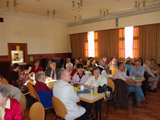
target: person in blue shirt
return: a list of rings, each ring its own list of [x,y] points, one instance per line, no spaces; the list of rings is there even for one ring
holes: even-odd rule
[[[132,67],[129,75],[131,77],[140,78],[144,78],[145,67],[144,69],[144,67],[140,65],[140,61],[138,59],[136,60],[135,61],[135,66]]]
[[[128,72],[129,73],[130,73],[131,67],[131,62],[132,61],[128,60],[125,62],[125,66]]]

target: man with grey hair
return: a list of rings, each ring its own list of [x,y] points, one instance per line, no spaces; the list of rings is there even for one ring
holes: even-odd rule
[[[72,81],[72,78],[76,72],[75,68],[74,70],[73,68],[73,64],[71,63],[67,63],[66,65],[66,69],[69,71],[71,78]]]
[[[20,101],[22,93],[21,92],[19,88],[15,87],[12,85],[8,84],[4,84],[2,81],[1,76],[0,79],[0,87],[2,85],[6,87],[6,88],[10,90],[11,95],[10,96],[18,101]]]
[[[99,62],[99,66],[98,67],[100,70],[101,75],[105,77],[107,80],[108,78],[105,68],[104,70],[105,62],[103,59],[100,59]]]
[[[150,68],[151,68],[151,63],[148,59],[143,66],[144,67],[146,72],[148,73],[149,77],[148,81],[152,83],[150,90],[152,92],[158,92],[155,90],[157,87],[157,86],[159,78],[155,76],[152,72]]]
[[[46,70],[46,76],[51,77],[53,79],[57,80],[58,79],[59,69],[56,68],[56,63],[55,62],[51,62],[50,67],[50,68]]]
[[[80,97],[79,97],[71,84],[68,83],[71,81],[70,76],[70,72],[65,69],[64,69],[59,72],[59,78],[60,80],[55,83],[53,89],[53,96],[54,96],[61,100],[65,106],[67,110],[67,115],[65,117],[66,120],[85,120],[86,118],[85,110],[86,111],[83,107],[77,105],[77,101],[78,102],[80,101]]]

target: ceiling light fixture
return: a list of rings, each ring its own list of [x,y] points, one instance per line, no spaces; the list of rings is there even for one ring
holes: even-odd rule
[[[16,0],[13,0],[13,4],[10,6],[11,1],[10,3],[10,1],[6,1],[6,11],[11,11],[12,10],[14,12],[18,12],[18,4]]]
[[[47,15],[45,16],[49,19],[50,18],[55,19],[56,17],[56,10],[53,10],[51,15],[50,16],[50,12],[51,11],[47,10]]]
[[[49,20],[49,16],[50,12],[51,11],[47,10],[47,16],[46,16]]]
[[[56,17],[56,11],[54,9],[52,12],[52,19],[55,19]]]
[[[77,23],[81,24],[83,22],[82,17],[81,15],[77,16],[74,16],[75,20],[75,23]]]
[[[18,12],[18,6],[17,8],[18,4],[16,0],[14,0],[13,3],[13,10],[14,12]]]
[[[134,8],[137,13],[144,10],[146,6],[146,2],[145,1],[139,2],[136,1],[135,3],[135,7]]]
[[[79,4],[78,2],[76,7],[75,2],[76,1],[72,1],[72,8],[73,12],[75,10],[77,10],[77,12],[81,11],[83,7],[83,2],[84,1],[80,0]]]
[[[107,16],[108,18],[108,9],[104,10],[100,10],[100,15],[104,20]]]
[[[11,2],[7,1],[6,2],[6,11],[10,11],[9,3]]]

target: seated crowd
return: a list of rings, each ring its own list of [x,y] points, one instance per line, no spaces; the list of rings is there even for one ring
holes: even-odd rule
[[[38,60],[34,62],[34,66],[28,65],[25,66],[24,70],[20,71],[20,67],[18,63],[13,64],[13,69],[10,74],[8,80],[9,84],[3,83],[3,78],[4,77],[0,76],[0,102],[0,110],[1,115],[0,117],[9,120],[12,118],[14,120],[23,120],[21,107],[19,103],[22,93],[28,93],[27,82],[31,82],[44,108],[48,108],[52,107],[52,96],[56,97],[62,101],[65,106],[67,110],[67,115],[65,116],[66,120],[85,120],[91,117],[95,119],[98,112],[100,108],[101,103],[103,99],[96,101],[95,112],[96,113],[92,114],[92,104],[82,101],[80,101],[80,97],[74,89],[73,85],[74,83],[84,85],[86,89],[91,90],[91,87],[93,87],[95,91],[98,91],[98,87],[108,83],[109,76],[110,72],[110,68],[115,68],[116,70],[115,74],[111,77],[114,79],[119,79],[124,81],[129,87],[129,92],[134,92],[136,96],[136,107],[145,107],[144,103],[150,103],[146,99],[146,89],[148,89],[152,92],[157,92],[156,90],[159,79],[159,76],[158,67],[154,59],[148,60],[144,63],[142,58],[135,59],[134,61],[128,57],[125,62],[117,62],[114,56],[109,63],[106,57],[99,60],[97,65],[95,58],[90,57],[87,61],[87,70],[84,69],[82,58],[78,58],[72,63],[70,58],[67,58],[62,68],[56,68],[56,62],[54,62],[50,59],[48,59],[45,72],[40,65],[40,61]],[[51,89],[45,84],[45,80],[47,77],[57,81]],[[143,83],[135,80],[135,79],[144,79]],[[81,106],[77,105],[78,102],[81,102]],[[148,75],[148,82],[145,76]],[[31,100],[29,96],[27,101]]]

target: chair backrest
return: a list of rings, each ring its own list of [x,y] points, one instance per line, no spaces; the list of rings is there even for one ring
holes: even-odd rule
[[[37,101],[40,102],[41,102],[39,97],[35,90],[34,90],[36,97]]]
[[[28,89],[30,93],[30,97],[31,96],[36,99],[37,99],[37,97],[35,93],[35,91],[33,87],[29,81],[27,84]]]
[[[44,120],[45,116],[45,113],[43,105],[39,102],[35,102],[31,107],[29,113],[29,118],[32,120]]]
[[[123,108],[128,108],[128,100],[129,88],[128,84],[124,81],[120,79],[116,79],[113,81],[115,85],[115,90],[113,94],[114,100],[117,101],[122,104]]]
[[[67,114],[67,110],[65,106],[61,101],[62,100],[60,100],[56,97],[52,97],[52,101],[53,107],[56,113],[56,115],[64,119],[65,119],[65,117]]]
[[[111,69],[111,74],[114,75],[116,71],[117,68],[109,68],[110,71]]]
[[[20,101],[20,103],[22,111],[22,115],[24,115],[24,112],[26,108],[26,98],[24,94],[22,93]]]
[[[108,79],[107,82],[107,86],[111,87],[112,89],[112,93],[115,89],[115,85],[114,82],[110,79]]]
[[[9,84],[9,83],[6,79],[2,77],[2,83]]]

